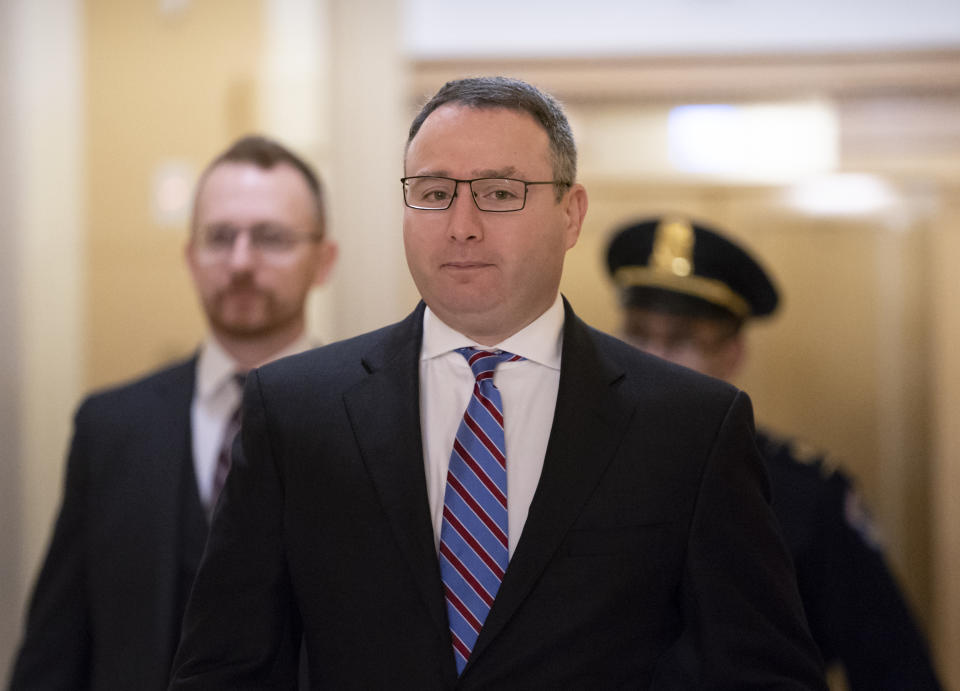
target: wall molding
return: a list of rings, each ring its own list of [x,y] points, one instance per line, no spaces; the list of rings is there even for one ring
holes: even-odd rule
[[[544,88],[568,103],[628,103],[640,100],[683,100],[692,98],[758,99],[802,94],[838,97],[914,93],[960,92],[960,50],[933,50],[865,53],[711,55],[688,56],[530,59],[526,58],[422,59],[412,61],[411,98],[417,104],[448,79],[481,74],[506,74],[524,79]]]

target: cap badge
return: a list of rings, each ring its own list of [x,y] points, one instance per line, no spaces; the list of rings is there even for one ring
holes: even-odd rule
[[[681,277],[689,276],[693,271],[694,230],[689,222],[678,218],[666,218],[660,222],[656,228],[650,262],[651,267],[656,270],[665,271]]]

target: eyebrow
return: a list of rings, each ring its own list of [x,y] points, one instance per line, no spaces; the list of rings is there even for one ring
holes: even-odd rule
[[[224,230],[233,230],[240,232],[247,228],[252,231],[257,231],[276,230],[285,231],[292,230],[291,226],[281,222],[266,220],[257,221],[250,225],[238,224],[231,221],[214,221],[198,226],[201,231]]]
[[[496,169],[474,169],[471,173],[472,179],[489,178],[508,178],[517,175],[517,169],[514,165]],[[417,176],[444,177],[452,178],[448,170],[443,169],[438,170],[428,170],[417,173]]]
[[[509,166],[499,169],[487,169],[473,172],[474,174],[480,177],[499,178],[510,177],[517,174],[517,170],[515,166]]]

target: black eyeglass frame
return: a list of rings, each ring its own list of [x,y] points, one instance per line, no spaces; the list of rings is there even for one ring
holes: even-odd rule
[[[473,201],[478,210],[488,213],[509,213],[519,211],[525,208],[527,189],[530,185],[552,185],[570,187],[572,183],[559,180],[541,181],[527,181],[519,179],[506,177],[492,177],[488,176],[474,179],[457,179],[445,176],[429,175],[422,175],[418,176],[408,176],[400,179],[403,190],[404,203],[407,207],[418,210],[437,211],[449,210],[453,202],[459,195],[458,191],[460,183],[467,183],[470,188]],[[507,180],[522,183],[524,187],[524,194],[521,206],[516,209],[494,210],[481,208],[477,200],[477,195],[473,190],[472,183],[483,180]],[[408,202],[406,193],[408,180],[423,179],[445,179],[455,183],[454,191],[445,207],[426,207],[414,205]]]

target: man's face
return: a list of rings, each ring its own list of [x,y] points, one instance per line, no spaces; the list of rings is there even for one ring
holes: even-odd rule
[[[638,307],[627,307],[624,312],[624,323],[621,337],[631,344],[656,356],[721,379],[728,379],[734,375],[740,364],[743,346],[742,336],[727,322],[707,318],[681,315]]]
[[[304,304],[310,288],[323,280],[334,259],[336,249],[326,241],[311,239],[318,229],[315,203],[306,181],[296,169],[286,164],[264,169],[249,163],[226,162],[216,166],[202,182],[196,205],[195,224],[186,251],[186,258],[205,313],[214,333],[234,339],[262,338],[287,333],[294,335],[304,328]]]
[[[576,243],[586,206],[586,193],[579,184],[568,189],[559,203],[553,185],[530,185],[523,210],[501,213],[480,211],[472,200],[468,184],[461,183],[451,207],[446,210],[421,210],[405,207],[403,229],[407,262],[416,285],[425,302],[446,324],[485,345],[492,345],[519,331],[543,313],[557,296],[565,252]],[[460,179],[507,177],[530,181],[553,180],[548,138],[543,128],[529,114],[505,109],[475,109],[449,103],[432,112],[408,147],[405,164],[406,176],[434,175]]]

